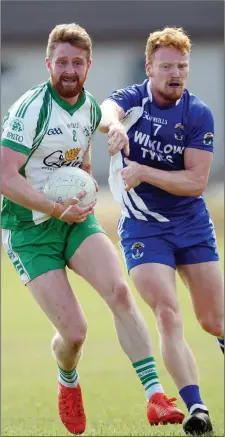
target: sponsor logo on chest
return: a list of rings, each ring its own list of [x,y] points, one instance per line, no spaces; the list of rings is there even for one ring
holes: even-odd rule
[[[141,146],[142,158],[160,161],[168,161],[173,164],[175,155],[183,155],[185,147],[183,145],[182,141],[184,137],[184,127],[181,123],[177,123],[169,128],[163,126],[167,124],[167,120],[159,119],[155,117],[152,117],[153,121],[157,119],[158,123],[153,122],[151,126],[151,132],[150,134],[143,132],[140,130],[135,130],[133,137],[133,142]],[[177,144],[173,144],[172,138],[176,140]],[[171,142],[167,142],[169,137]],[[161,122],[159,125],[159,121]]]

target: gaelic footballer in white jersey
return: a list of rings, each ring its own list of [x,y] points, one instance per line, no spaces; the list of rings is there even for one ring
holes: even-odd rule
[[[81,166],[84,155],[90,144],[90,139],[93,133],[97,128],[101,118],[101,111],[93,96],[85,90],[76,104],[72,106],[59,96],[48,81],[33,88],[27,92],[14,103],[4,118],[2,140],[2,144],[16,151],[21,152],[27,155],[27,160],[25,164],[20,170],[21,174],[28,180],[37,191],[42,192],[44,184],[49,173],[63,166]],[[48,220],[48,216],[39,212],[29,210],[5,198],[3,199],[2,222],[2,228],[18,229],[25,228]]]

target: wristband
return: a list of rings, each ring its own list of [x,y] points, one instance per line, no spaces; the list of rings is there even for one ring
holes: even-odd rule
[[[54,206],[50,214],[51,217],[59,219],[57,218],[61,218],[60,217],[62,213],[62,205],[59,203],[54,202]]]

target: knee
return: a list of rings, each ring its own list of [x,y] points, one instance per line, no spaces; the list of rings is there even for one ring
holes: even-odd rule
[[[182,317],[180,312],[178,308],[173,307],[169,306],[164,306],[157,309],[156,310],[156,317],[159,329],[160,332],[168,336],[173,334],[174,331],[178,329],[181,330],[183,329]]]
[[[199,317],[198,320],[202,328],[208,333],[216,337],[220,337],[223,338],[224,334],[224,322],[223,318],[215,317],[209,314],[208,313],[206,317]]]
[[[58,332],[55,336],[52,341],[52,349],[55,353],[59,348],[61,348],[62,343],[66,343],[66,345],[70,348],[71,352],[71,353],[75,353],[79,351],[85,341],[87,333],[87,325],[86,321],[83,321],[79,326],[75,326],[72,328],[68,329],[60,334]]]
[[[107,299],[107,302],[110,308],[115,313],[118,309],[122,308],[123,310],[130,311],[132,307],[132,299],[130,291],[126,282],[122,281],[115,284],[110,294]]]

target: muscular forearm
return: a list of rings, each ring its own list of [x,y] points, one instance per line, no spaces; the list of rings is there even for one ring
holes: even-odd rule
[[[7,177],[3,174],[2,178],[1,191],[3,195],[12,201],[26,208],[38,211],[49,215],[53,210],[54,206],[54,202],[47,199],[43,194],[36,191],[29,182],[18,173],[14,173],[13,175],[7,175]]]
[[[98,127],[98,130],[103,133],[107,133],[111,125],[114,124],[118,123],[123,116],[123,112],[122,108],[121,108],[113,102],[109,100],[107,100],[101,105],[102,115],[101,121]]]
[[[149,183],[166,191],[172,194],[183,196],[188,196],[197,197],[202,194],[206,187],[206,183],[204,178],[198,177],[195,174],[192,170],[170,171],[165,171],[145,166],[142,166],[142,170],[141,181]]]

